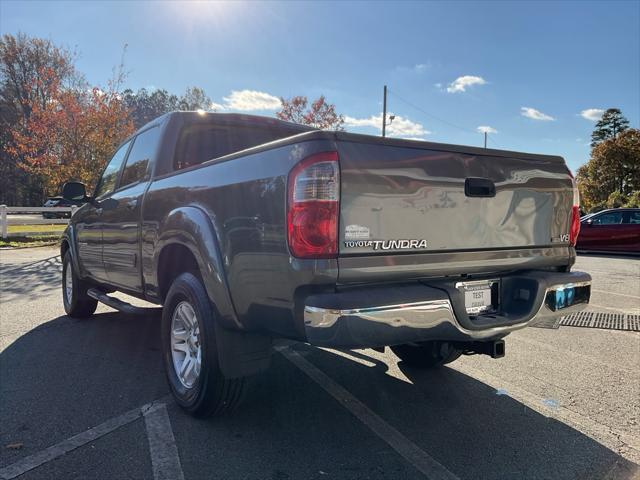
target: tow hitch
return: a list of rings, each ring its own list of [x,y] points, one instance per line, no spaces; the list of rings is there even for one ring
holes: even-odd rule
[[[455,343],[455,347],[462,350],[463,354],[468,355],[480,354],[489,356],[493,358],[501,358],[505,356],[505,344],[504,340],[493,340],[495,341],[477,342]]]

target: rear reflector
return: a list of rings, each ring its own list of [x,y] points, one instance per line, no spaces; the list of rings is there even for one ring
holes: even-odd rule
[[[298,163],[289,174],[288,187],[288,243],[292,255],[299,258],[336,258],[338,250],[337,246],[339,207],[339,175],[338,156],[337,152],[322,152],[307,158]]]

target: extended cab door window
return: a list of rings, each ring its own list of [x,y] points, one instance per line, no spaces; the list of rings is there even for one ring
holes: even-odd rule
[[[156,126],[149,129],[139,134],[136,138],[127,159],[119,184],[119,188],[123,188],[140,182],[148,178],[152,159],[159,141],[160,133],[160,128]]]
[[[126,153],[131,143],[131,140],[120,147],[109,162],[102,175],[96,187],[94,195],[95,198],[100,198],[113,191],[116,185],[118,174],[126,157]]]

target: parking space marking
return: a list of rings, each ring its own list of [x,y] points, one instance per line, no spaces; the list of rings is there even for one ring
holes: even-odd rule
[[[390,425],[344,388],[295,351],[283,346],[279,346],[275,348],[287,359],[327,392],[359,420],[419,471],[432,480],[460,480],[445,467]]]
[[[465,365],[451,363],[448,367],[470,376],[481,382],[494,388],[505,390],[509,396],[529,408],[544,416],[558,420],[587,435],[591,438],[625,458],[637,464],[640,464],[640,441],[625,433],[617,431],[590,418],[580,413],[560,405],[550,406],[544,402],[544,399],[508,381],[478,369]],[[636,471],[640,474],[640,468]]]
[[[631,311],[618,308],[601,305],[591,302],[589,302],[589,307],[593,307],[608,310],[610,310],[622,313],[632,314],[636,314],[636,311],[632,309]],[[637,311],[640,312],[640,310]]]
[[[596,289],[591,289],[592,292],[605,294],[621,296],[630,298],[635,299],[640,299],[640,296],[628,294],[619,293],[615,292],[602,290]]]
[[[154,480],[184,480],[184,476],[181,465],[176,444],[166,406],[163,402],[153,406],[144,412],[144,417],[153,472]]]
[[[5,480],[9,480],[17,477],[27,472],[43,465],[63,455],[100,438],[120,428],[133,422],[141,417],[142,413],[145,408],[150,408],[153,404],[148,404],[140,408],[134,409],[74,436],[55,445],[49,447],[41,451],[26,457],[10,465],[0,469],[0,479]]]

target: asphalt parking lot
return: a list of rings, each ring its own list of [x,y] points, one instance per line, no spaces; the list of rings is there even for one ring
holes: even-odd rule
[[[377,479],[381,478],[512,479],[640,479],[640,332],[562,326],[556,330],[529,328],[508,336],[506,357],[498,360],[478,356],[464,357],[442,370],[425,372],[404,366],[388,349],[384,354],[370,350],[340,351],[320,349],[301,344],[280,344],[268,372],[253,378],[243,406],[230,417],[197,421],[182,413],[169,397],[162,366],[157,313],[142,317],[127,316],[102,306],[91,320],[77,321],[64,316],[59,290],[61,265],[55,249],[0,250],[0,479],[107,479]],[[592,274],[594,281],[591,311],[640,315],[640,258],[580,256],[576,267]]]

